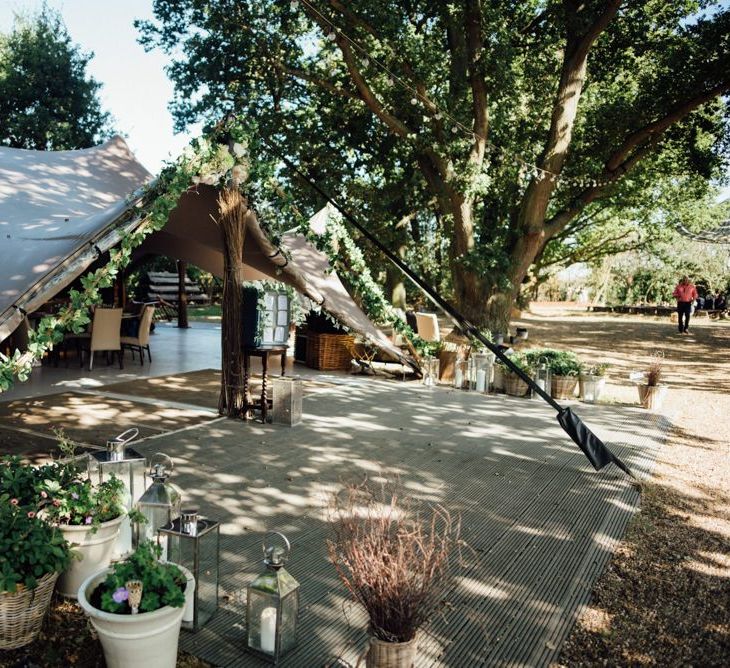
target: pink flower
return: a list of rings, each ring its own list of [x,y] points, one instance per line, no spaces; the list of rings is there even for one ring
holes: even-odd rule
[[[61,501],[57,499],[53,500],[52,504],[54,507],[58,507],[61,505]]]
[[[12,498],[10,501],[11,505],[17,506],[19,503],[18,499],[16,498]]]
[[[29,511],[27,514],[28,518],[32,519],[35,518],[36,514],[34,511]]]
[[[85,524],[88,525],[92,523],[92,521],[93,521],[91,516],[87,516],[85,519]]]
[[[47,492],[43,491],[41,491],[40,494],[41,498],[46,499],[48,496]]]

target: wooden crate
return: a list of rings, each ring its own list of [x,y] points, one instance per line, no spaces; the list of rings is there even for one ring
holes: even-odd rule
[[[327,334],[308,332],[306,362],[308,367],[320,370],[346,370],[350,368],[352,357],[348,347],[354,343],[354,338],[347,334]]]

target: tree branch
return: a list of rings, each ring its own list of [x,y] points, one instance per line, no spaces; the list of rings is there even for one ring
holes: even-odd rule
[[[328,81],[306,71],[290,67],[278,61],[272,61],[273,66],[283,73],[295,78],[312,83],[336,95],[339,95],[351,99],[361,101],[361,97],[352,91],[334,85]]]

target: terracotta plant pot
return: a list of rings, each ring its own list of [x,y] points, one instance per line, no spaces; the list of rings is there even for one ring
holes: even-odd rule
[[[177,661],[177,652],[179,636],[185,606],[179,608],[166,606],[154,611],[141,613],[135,615],[110,613],[97,609],[90,604],[89,599],[97,586],[103,582],[110,570],[104,569],[92,575],[83,582],[78,592],[78,602],[88,617],[101,643],[107,668],[139,668],[143,666],[158,668],[175,668]],[[182,566],[176,564],[185,576],[187,581],[185,595],[187,601],[192,596],[195,584],[192,574]]]
[[[366,668],[411,668],[415,665],[415,661],[417,649],[417,636],[406,642],[386,642],[371,636],[366,662]]]
[[[578,376],[552,376],[551,383],[551,396],[556,399],[573,399],[578,383]]]
[[[594,403],[598,401],[605,386],[605,377],[603,376],[591,375],[579,376],[579,395],[581,400],[588,403]]]
[[[121,524],[126,515],[122,515],[116,519],[101,523],[95,533],[91,526],[81,525],[59,525],[59,529],[64,537],[68,541],[76,555],[66,570],[60,576],[57,583],[57,589],[60,594],[65,597],[76,599],[79,588],[84,580],[94,573],[110,564]]]
[[[643,385],[638,385],[639,399],[642,406],[647,409],[655,411],[660,409],[666,396],[667,387],[662,385],[655,386]]]

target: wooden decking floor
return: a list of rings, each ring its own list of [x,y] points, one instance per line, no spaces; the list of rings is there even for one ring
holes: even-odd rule
[[[326,557],[327,520],[323,509],[328,495],[345,479],[394,474],[419,503],[440,503],[461,516],[464,538],[471,548],[447,598],[447,606],[420,637],[418,666],[543,666],[553,660],[640,500],[638,488],[614,467],[595,473],[577,448],[564,437],[551,411],[536,402],[437,389],[429,392],[410,384],[364,381],[344,385],[305,399],[306,423],[292,428],[222,422],[154,441],[155,451],[164,450],[178,461],[178,480],[188,505],[198,505],[205,515],[221,521],[221,606],[215,617],[197,634],[182,632],[181,647],[217,666],[266,666],[245,651],[245,587],[260,569],[262,531],[280,529],[290,537],[294,549],[288,569],[301,583],[300,637],[296,650],[283,660],[282,666],[355,666],[365,647],[365,616],[348,601]],[[649,472],[668,424],[663,418],[631,408],[581,406],[578,411],[590,426],[642,476]]]

